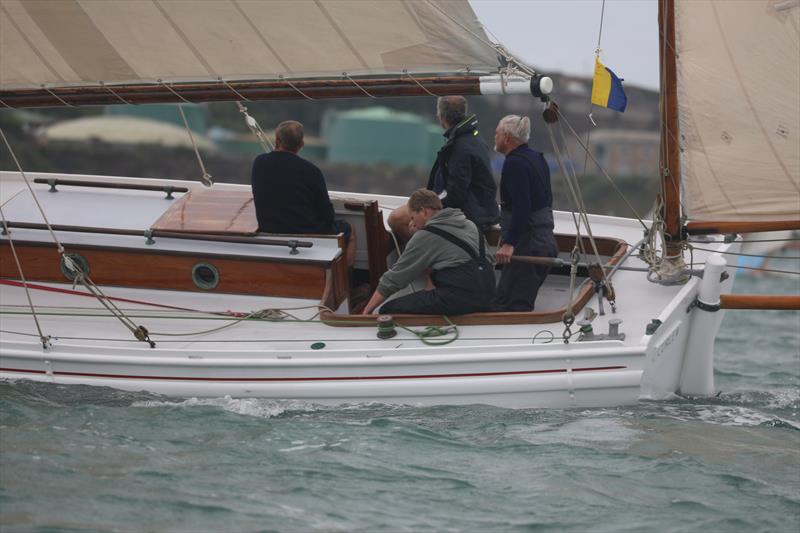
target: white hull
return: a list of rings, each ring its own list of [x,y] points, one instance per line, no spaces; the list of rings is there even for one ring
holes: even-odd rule
[[[120,304],[135,320],[149,328],[155,349],[138,341],[115,319],[106,315],[96,300],[74,294],[71,285],[41,284],[67,291],[32,290],[32,296],[44,334],[52,336],[51,347],[43,351],[21,287],[0,284],[0,378],[92,385],[186,397],[223,396],[305,400],[325,404],[373,401],[419,405],[483,403],[507,407],[583,407],[631,404],[642,398],[660,399],[680,391],[688,340],[692,338],[694,345],[712,347],[719,323],[691,332],[693,316],[708,312],[689,305],[696,299],[702,279],[693,278],[686,285],[666,287],[649,283],[642,272],[616,272],[617,313],[598,316],[593,323],[594,333],[607,333],[609,318],[620,318],[625,339],[562,343],[563,323],[539,324],[459,326],[459,339],[445,346],[426,346],[413,334],[399,328],[396,338],[378,340],[376,327],[335,327],[316,322],[245,321],[212,333],[185,335],[229,323],[227,319],[151,306],[150,302],[201,311],[248,311],[270,307],[291,307],[313,303],[306,300],[112,287],[103,288],[109,296],[141,302]],[[634,244],[641,237],[641,226],[633,220],[591,216],[594,235],[613,236]],[[570,213],[558,213],[556,231],[573,231]],[[10,198],[10,173],[3,174],[3,202]],[[371,196],[387,206],[399,204],[403,199]],[[654,318],[662,322],[654,334],[646,334],[646,327]],[[645,267],[639,259],[630,257],[624,266]],[[731,277],[718,286],[726,292],[733,281],[731,268]],[[555,284],[547,294],[554,297],[564,290]],[[313,311],[296,311],[299,318],[311,318]],[[695,267],[709,256],[695,253]],[[325,343],[321,349],[312,349],[312,343]],[[587,305],[598,310],[596,298]],[[713,357],[709,352],[691,357]],[[164,333],[184,333],[175,338]]]

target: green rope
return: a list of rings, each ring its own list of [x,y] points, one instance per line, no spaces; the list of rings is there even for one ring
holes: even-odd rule
[[[416,330],[397,324],[400,328],[416,336],[423,344],[431,346],[443,346],[451,343],[458,339],[460,335],[459,329],[448,317],[443,315],[443,319],[450,325],[445,327],[437,326],[428,326],[422,330]],[[438,337],[453,334],[451,338],[438,341],[432,341],[428,339],[431,337]]]

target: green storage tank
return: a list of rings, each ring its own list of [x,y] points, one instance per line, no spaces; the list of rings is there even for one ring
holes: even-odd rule
[[[335,163],[387,163],[399,166],[427,167],[432,164],[437,150],[441,147],[441,128],[434,126],[428,121],[414,114],[396,111],[385,107],[374,107],[338,113],[333,117],[328,125],[326,133],[328,144],[328,161]],[[431,127],[438,131],[438,145],[432,142]]]

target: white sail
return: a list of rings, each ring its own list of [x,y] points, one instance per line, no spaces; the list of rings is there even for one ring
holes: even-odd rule
[[[682,156],[683,196],[686,213],[692,221],[706,220],[753,221],[792,220],[800,218],[800,0],[680,0],[675,3],[678,99]]]
[[[151,0],[0,0],[0,90],[31,89],[107,84],[216,81],[277,79],[281,76],[292,78],[358,76],[408,72],[417,73],[489,72],[498,70],[497,56],[466,0],[383,0],[375,3],[356,0]]]

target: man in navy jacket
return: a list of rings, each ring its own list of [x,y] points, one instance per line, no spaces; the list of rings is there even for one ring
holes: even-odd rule
[[[530,136],[530,118],[510,115],[500,120],[495,132],[495,150],[506,155],[501,176],[501,244],[496,253],[497,264],[503,268],[496,295],[495,311],[532,311],[540,287],[551,268],[511,260],[513,255],[554,257],[558,255],[558,249],[553,232],[552,195],[549,168],[542,154],[530,148],[527,143]]]
[[[438,153],[430,174],[427,189],[434,191],[440,198],[444,208],[458,208],[482,230],[498,222],[497,187],[490,169],[489,149],[478,134],[476,116],[467,116],[467,100],[460,96],[445,96],[437,99],[437,117],[444,130],[445,143]],[[388,219],[391,229],[405,241],[409,240],[414,228],[406,206],[402,206],[392,211]]]

